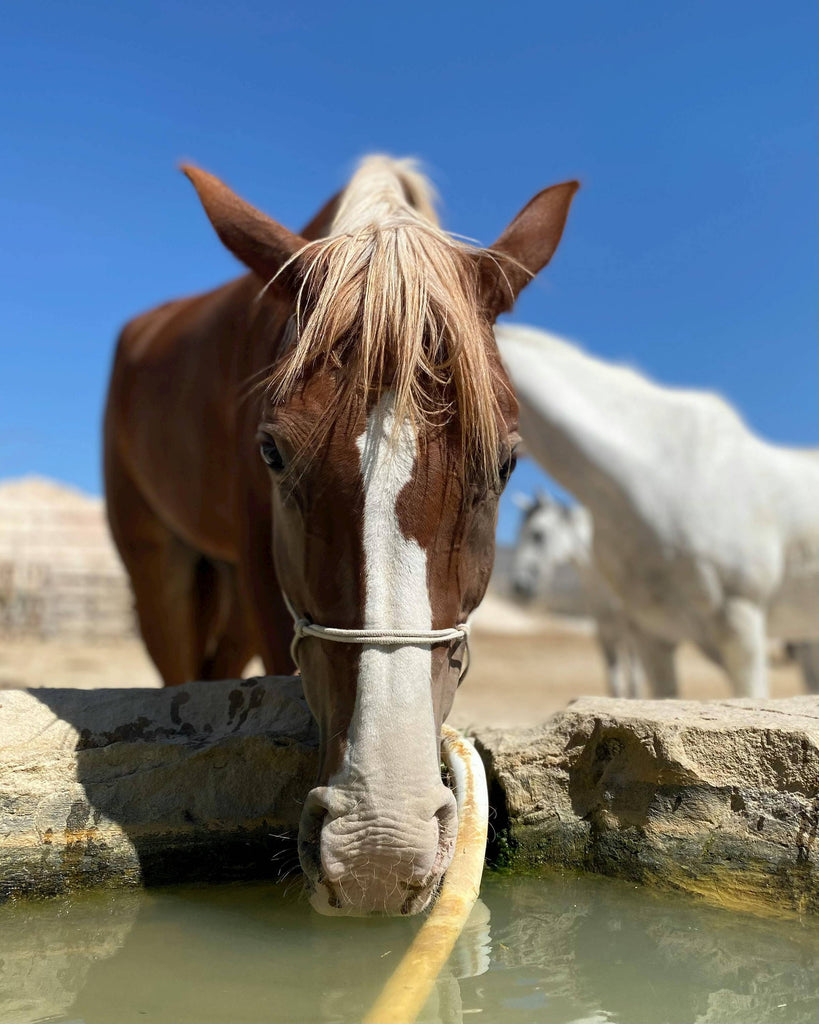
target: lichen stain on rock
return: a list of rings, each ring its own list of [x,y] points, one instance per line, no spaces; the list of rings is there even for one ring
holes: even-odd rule
[[[95,732],[88,728],[83,728],[80,732],[76,747],[77,751],[96,749],[108,746],[114,743],[153,742],[158,739],[168,739],[186,731],[184,726],[179,730],[159,726],[150,719],[144,716],[140,716],[135,720],[124,723],[111,730],[106,730]]]
[[[100,839],[99,830],[93,819],[98,816],[92,813],[91,805],[85,800],[79,799],[72,802],[66,820],[64,832],[64,846],[60,852],[61,870],[67,883],[75,881],[83,874],[87,863],[97,864],[100,860],[100,856],[106,848],[106,844]]]
[[[816,841],[819,822],[819,807],[815,807],[810,811],[800,811],[800,821],[797,833],[797,859],[799,863],[809,863],[811,859],[811,854]]]
[[[70,834],[84,829],[91,814],[91,808],[89,803],[84,800],[76,800],[72,804],[67,817],[65,826],[66,836]]]
[[[244,702],[244,694],[238,688],[230,692],[229,699],[229,712],[228,723],[232,722],[238,713],[234,726],[233,731],[238,731],[244,726],[251,712],[260,707],[264,699],[264,692],[262,688],[255,687],[249,690],[249,699],[245,707]]]
[[[244,695],[240,689],[234,689],[229,692],[228,699],[229,703],[228,708],[228,724],[232,724],[238,713],[244,703]]]
[[[181,717],[179,711],[181,706],[187,703],[190,699],[190,694],[186,691],[180,691],[173,695],[170,706],[170,717],[172,722],[177,725],[181,725]]]

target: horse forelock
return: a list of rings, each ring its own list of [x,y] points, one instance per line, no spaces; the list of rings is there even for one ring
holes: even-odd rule
[[[267,384],[273,403],[285,402],[299,381],[319,365],[339,368],[335,408],[346,408],[362,399],[377,401],[386,389],[394,394],[394,425],[410,422],[419,430],[425,424],[455,418],[460,424],[463,455],[492,481],[496,478],[500,415],[497,389],[505,383],[492,368],[490,329],[478,302],[477,249],[446,234],[437,224],[431,185],[411,162],[371,156],[364,161],[341,197],[329,237],[308,244],[297,256],[301,282],[290,327],[290,343]]]

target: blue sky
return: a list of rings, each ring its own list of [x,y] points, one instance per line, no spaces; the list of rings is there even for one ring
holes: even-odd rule
[[[446,227],[489,244],[534,191],[575,175],[583,182],[560,250],[547,272],[526,291],[513,317],[568,335],[603,357],[629,361],[663,382],[716,389],[729,398],[758,432],[781,443],[817,443],[816,252],[816,9],[813,0],[776,4],[731,0],[661,4],[639,0],[561,3],[273,3],[256,0],[114,3],[12,1],[4,5],[0,61],[3,149],[0,155],[0,477],[38,471],[99,492],[99,418],[114,337],[123,320],[163,299],[208,288],[237,273],[237,265],[221,248],[175,164],[186,157],[217,173],[248,199],[295,229],[343,182],[360,154],[375,150],[421,157],[441,192]],[[511,488],[534,487],[537,471],[523,465]],[[508,540],[517,517],[505,500],[500,535]]]

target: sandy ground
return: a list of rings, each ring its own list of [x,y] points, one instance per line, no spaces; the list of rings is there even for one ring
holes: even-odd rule
[[[593,638],[556,623],[539,634],[522,637],[477,634],[472,643],[474,666],[458,694],[450,719],[455,726],[477,725],[508,726],[535,725],[579,696],[606,695],[603,662]],[[691,646],[681,647],[677,656],[682,698],[694,700],[722,699],[733,696],[723,673]],[[771,697],[787,697],[805,693],[798,667],[775,659],[770,666]]]
[[[476,618],[471,644],[472,654],[470,674],[459,691],[450,719],[455,726],[515,726],[536,724],[578,696],[605,694],[602,662],[595,643],[585,624],[521,613],[504,603],[489,599]],[[33,686],[104,687],[157,686],[160,682],[138,639],[93,644],[66,640],[0,639],[0,688]],[[692,648],[684,646],[677,655],[683,699],[721,699],[731,696],[725,675]],[[770,676],[772,697],[784,697],[803,693],[801,677],[797,667],[772,657]],[[262,669],[252,663],[247,674],[258,674]]]

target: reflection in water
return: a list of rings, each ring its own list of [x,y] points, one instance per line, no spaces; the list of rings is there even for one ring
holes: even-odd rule
[[[491,911],[483,899],[478,899],[448,961],[448,968],[456,979],[474,978],[484,974],[490,969],[491,959]]]
[[[43,1020],[97,1022],[277,1021],[340,1022],[360,1020],[408,945],[420,922],[408,920],[370,920],[318,917],[293,887],[258,885],[172,888],[139,893],[116,893],[0,907],[0,1024]],[[765,920],[710,908],[606,879],[550,876],[486,878],[480,902],[420,1019],[426,1022],[622,1022],[626,1024],[732,1024],[816,1022],[819,1003],[816,924]]]
[[[140,902],[139,893],[126,891],[113,898],[108,894],[84,896],[78,900],[67,898],[0,907],[0,1024],[8,1024],[64,1018],[84,984],[90,969],[96,961],[106,961],[122,947],[137,918]]]
[[[686,897],[671,897],[629,884],[598,877],[496,878],[485,897],[492,910],[493,972],[504,970],[503,983],[486,987],[483,1007],[488,1020],[508,1018],[514,1005],[520,1022],[621,1021],[630,1024],[723,1024],[759,1022],[789,1024],[817,1019],[819,988],[816,972],[819,937],[814,922],[774,921],[706,907]]]

